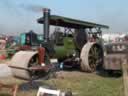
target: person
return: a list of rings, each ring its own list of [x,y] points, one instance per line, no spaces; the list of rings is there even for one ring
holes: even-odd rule
[[[28,35],[26,38],[26,45],[30,45],[30,37]]]

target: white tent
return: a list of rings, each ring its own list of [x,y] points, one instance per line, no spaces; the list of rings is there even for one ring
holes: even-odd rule
[[[103,39],[106,43],[113,42],[118,42],[123,39],[126,35],[127,34],[113,34],[115,33],[111,34],[110,33],[108,34],[103,34],[102,39],[103,37]]]

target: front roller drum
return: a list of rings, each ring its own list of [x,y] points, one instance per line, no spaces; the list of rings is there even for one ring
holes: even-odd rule
[[[87,43],[83,46],[83,47],[81,51],[80,57],[81,61],[81,70],[84,71],[88,72],[92,72],[96,71],[97,68],[98,70],[98,66],[100,68],[102,66],[103,62],[103,51],[102,46],[98,44],[95,42],[89,42]]]
[[[20,51],[18,52],[12,57],[11,62],[11,68],[13,75],[13,76],[23,79],[28,79],[28,81],[31,77],[32,79],[31,73],[26,69],[28,69],[30,65],[29,64],[31,61],[38,53],[33,51]]]

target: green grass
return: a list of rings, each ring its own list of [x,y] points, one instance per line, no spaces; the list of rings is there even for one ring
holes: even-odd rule
[[[42,82],[41,86],[45,86],[43,85],[48,84],[54,86],[55,86],[59,89],[63,90],[64,91],[68,89],[70,89],[76,94],[78,94],[75,96],[123,96],[123,86],[122,79],[120,76],[119,78],[105,77],[100,76],[93,73],[93,74],[82,73],[78,72],[74,71],[76,72],[64,72],[60,75],[62,76],[55,79],[52,79],[44,81],[42,79],[41,83]],[[32,89],[28,91],[22,91],[20,89],[17,96],[36,96],[37,90],[38,89]],[[23,81],[16,79],[10,77],[10,79],[6,79],[6,80],[4,79],[0,81],[3,82],[7,84],[16,83],[20,85],[26,81]],[[4,91],[0,92],[0,94],[2,93],[3,94],[3,92],[6,93],[5,89]],[[4,96],[8,96],[9,95],[5,95],[4,93]],[[0,96],[3,96],[1,95],[0,95]]]

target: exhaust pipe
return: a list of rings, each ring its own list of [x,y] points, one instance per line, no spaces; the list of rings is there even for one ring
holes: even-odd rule
[[[49,41],[49,25],[50,13],[50,9],[44,8],[43,10],[44,22],[44,40],[45,42]]]

